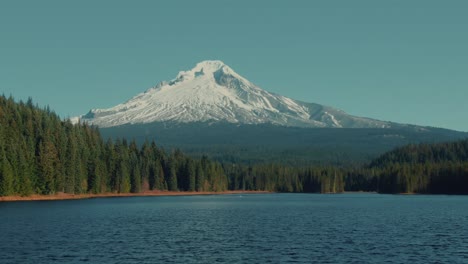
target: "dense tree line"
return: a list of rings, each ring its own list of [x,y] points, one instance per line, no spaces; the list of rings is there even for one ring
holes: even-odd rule
[[[317,165],[300,167],[278,163],[245,165],[245,163],[222,163],[211,160],[204,156],[197,158],[190,157],[177,150],[167,153],[153,142],[139,144],[122,139],[104,141],[97,128],[84,124],[73,125],[68,119],[64,121],[48,108],[42,109],[34,105],[32,100],[17,103],[10,97],[0,96],[0,196],[17,195],[68,193],[76,194],[113,192],[122,193],[156,190],[189,191],[257,190],[283,192],[310,192],[333,193],[348,191],[372,191],[384,193],[447,193],[468,194],[468,140],[449,143],[410,145],[393,150],[379,157],[367,166],[357,165],[344,167]]]
[[[371,163],[371,167],[381,167],[388,164],[400,163],[405,163],[422,164],[429,163],[464,162],[468,161],[468,140],[459,140],[461,141],[429,144],[412,144],[395,149],[382,155]]]
[[[304,168],[287,166],[278,164],[273,164],[255,165],[251,166],[231,164],[232,165],[225,165],[225,172],[229,179],[229,189],[234,190],[253,190],[283,192],[310,192],[335,193],[344,191],[344,171],[331,167],[321,167],[317,166]]]
[[[186,191],[223,191],[228,189],[235,190],[257,190],[291,192],[343,192],[343,173],[330,168],[300,169],[275,165],[246,166],[220,163],[211,160],[204,156],[198,159],[191,158],[177,150],[167,153],[153,142],[146,142],[139,147],[136,143],[121,139],[104,141],[97,128],[82,124],[73,125],[70,121],[63,121],[49,109],[41,109],[33,104],[32,100],[16,103],[13,98],[0,97],[0,196],[18,195],[68,193],[75,194],[112,192],[123,193],[153,190]]]
[[[220,163],[211,161],[206,158],[193,159],[178,151],[167,153],[153,143],[146,143],[139,147],[136,143],[119,140],[104,142],[97,129],[84,124],[74,125],[67,121],[63,121],[49,109],[40,109],[30,101],[17,103],[10,97],[0,96],[0,195],[52,194],[61,192],[74,194],[89,193],[116,192],[123,193],[153,190],[188,191],[222,191],[228,189],[228,180]]]
[[[431,144],[408,145],[386,153],[374,160],[369,166],[358,169],[350,170],[345,178],[346,186],[347,190],[377,191],[383,193],[423,193],[446,194],[468,194],[468,139],[454,142]]]
[[[416,143],[459,140],[468,137],[468,133],[436,128],[425,128],[422,132],[420,127],[410,125],[392,128],[339,128],[309,128],[287,127],[270,124],[234,124],[226,122],[195,122],[183,123],[170,121],[150,123],[125,125],[115,127],[99,128],[104,138],[135,138],[138,144],[142,144],[147,140],[156,140],[159,146],[163,146],[168,149],[179,148],[185,153],[193,157],[200,157],[206,154],[212,159],[222,162],[241,164],[273,163],[287,165],[293,167],[329,165],[344,167],[368,164],[374,158],[397,147],[412,143]]]

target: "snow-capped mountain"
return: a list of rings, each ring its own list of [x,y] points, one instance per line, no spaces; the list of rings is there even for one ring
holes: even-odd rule
[[[87,114],[75,119],[102,127],[111,127],[129,124],[143,124],[157,122],[176,122],[180,123],[203,122],[225,122],[237,124],[262,124],[267,123],[284,126],[303,127],[371,128],[389,128],[396,124],[367,118],[351,116],[340,110],[317,104],[298,101],[263,90],[238,74],[231,68],[220,61],[204,61],[199,63],[191,70],[179,72],[176,78],[168,82],[162,82],[122,104],[108,109],[93,109]]]

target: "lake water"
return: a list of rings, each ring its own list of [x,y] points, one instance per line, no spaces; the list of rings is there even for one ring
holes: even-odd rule
[[[83,200],[0,203],[0,263],[214,263],[468,263],[468,196],[418,196],[363,194],[342,194],[334,195],[312,194],[248,194],[244,195],[220,195],[198,196],[109,198]]]

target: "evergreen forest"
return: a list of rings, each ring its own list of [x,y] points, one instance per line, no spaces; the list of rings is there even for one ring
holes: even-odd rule
[[[126,139],[104,140],[97,128],[84,124],[73,124],[68,120],[63,120],[48,108],[43,109],[34,104],[30,98],[27,102],[17,102],[11,97],[0,96],[0,196],[40,194],[44,195],[62,193],[78,194],[93,193],[136,193],[155,190],[168,191],[208,191],[219,192],[227,190],[255,190],[281,192],[303,192],[336,193],[346,191],[369,191],[385,193],[431,193],[468,194],[468,140],[447,143],[410,145],[389,152],[372,161],[369,165],[348,165],[344,167],[322,165],[294,166],[277,163],[260,163],[248,165],[229,162],[214,161],[205,156],[194,158],[184,154],[179,150],[166,151],[154,142],[137,143]]]

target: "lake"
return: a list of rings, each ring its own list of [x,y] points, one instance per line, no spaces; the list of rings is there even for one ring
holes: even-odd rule
[[[105,198],[84,200],[20,202],[0,203],[0,263],[217,263],[468,263],[468,196],[385,195],[357,193],[353,194],[262,194],[150,197]]]

